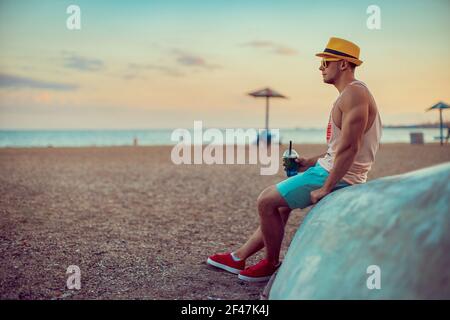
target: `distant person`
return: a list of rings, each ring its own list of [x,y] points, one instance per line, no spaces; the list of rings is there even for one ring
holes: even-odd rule
[[[364,83],[355,79],[355,68],[363,62],[359,58],[360,48],[352,42],[337,38],[331,38],[325,50],[316,56],[322,57],[320,68],[325,83],[334,85],[340,93],[331,109],[326,134],[328,149],[326,153],[308,159],[304,158],[298,159],[300,173],[262,191],[257,200],[260,221],[260,225],[246,243],[233,252],[212,255],[207,260],[208,264],[238,275],[240,280],[255,282],[268,280],[280,265],[279,256],[286,223],[292,210],[298,208],[304,208],[316,203],[332,191],[352,185],[366,182],[367,175],[374,161],[379,145],[382,126],[375,100]],[[245,269],[246,259],[265,247],[265,258],[255,265]]]
[[[447,126],[447,135],[445,139],[446,141],[446,143],[448,143],[450,136],[450,126]]]

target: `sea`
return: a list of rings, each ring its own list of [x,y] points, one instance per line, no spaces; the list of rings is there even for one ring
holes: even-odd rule
[[[173,129],[144,129],[122,130],[90,130],[85,129],[81,130],[0,130],[0,147],[78,147],[101,146],[124,146],[139,145],[143,146],[162,145],[174,145],[180,142],[180,134]],[[274,135],[284,144],[289,143],[291,141],[295,144],[326,144],[325,130],[313,128],[289,128],[287,129],[279,129],[279,133]],[[425,128],[421,129],[411,128],[384,128],[382,136],[381,143],[410,143],[410,133],[422,133],[424,138],[424,143],[438,142],[439,128]],[[189,138],[193,144],[202,143],[206,145],[212,143],[205,134],[207,129],[205,127],[201,133],[188,130],[182,134],[185,142],[189,142]],[[226,131],[231,129],[215,129],[215,135],[222,133],[224,144],[232,144],[233,140],[226,140]],[[257,134],[258,130],[245,131],[248,129],[241,129],[241,132],[253,133],[246,142],[251,143],[256,141]]]

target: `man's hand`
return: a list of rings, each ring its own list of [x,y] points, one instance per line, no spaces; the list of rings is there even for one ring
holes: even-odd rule
[[[299,164],[298,171],[299,172],[303,172],[307,170],[309,168],[315,165],[315,162],[310,159],[300,157],[294,160]]]
[[[307,170],[309,168],[315,165],[315,161],[314,163],[312,159],[303,158],[302,157],[294,159],[297,164],[298,162],[298,172],[303,172]],[[286,171],[286,163],[284,158],[283,160],[283,165]]]
[[[315,204],[319,201],[324,197],[330,193],[331,192],[327,190],[323,187],[312,191],[310,194],[311,201],[314,205]]]

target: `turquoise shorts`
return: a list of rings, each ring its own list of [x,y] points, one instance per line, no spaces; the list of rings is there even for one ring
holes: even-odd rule
[[[330,173],[317,163],[304,172],[288,178],[280,183],[276,184],[276,188],[288,204],[290,209],[305,208],[312,204],[310,197],[311,191],[318,189],[323,186]],[[351,185],[350,184],[341,180],[332,191],[334,191]]]

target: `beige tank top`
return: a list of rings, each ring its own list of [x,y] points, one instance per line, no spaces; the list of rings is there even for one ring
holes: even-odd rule
[[[377,108],[377,114],[369,130],[364,134],[360,148],[351,166],[348,171],[342,179],[346,182],[352,184],[364,183],[367,179],[367,175],[370,170],[375,158],[376,153],[378,149],[382,133],[382,125],[379,113]],[[332,116],[333,110],[342,93],[341,93],[333,105],[330,115],[327,130],[327,139],[328,149],[326,155],[318,160],[318,164],[328,171],[330,171],[333,167],[338,145],[339,145],[341,136],[341,130],[336,125]],[[350,83],[361,85],[367,88],[367,87],[362,81],[357,80]]]

